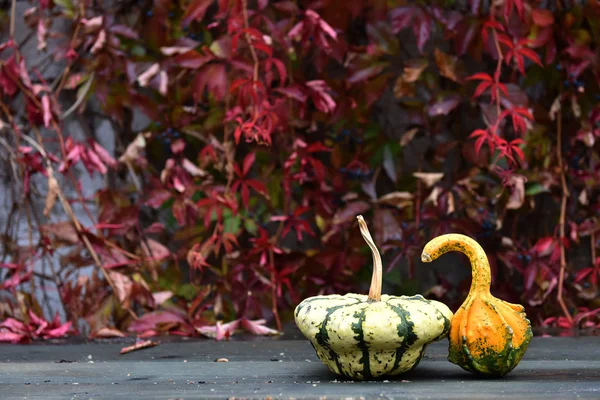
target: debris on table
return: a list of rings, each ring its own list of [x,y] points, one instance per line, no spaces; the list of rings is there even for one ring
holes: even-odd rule
[[[154,347],[160,344],[160,342],[155,342],[151,340],[147,340],[143,341],[138,341],[133,345],[125,347],[121,349],[120,354],[126,354],[131,352],[148,348]]]

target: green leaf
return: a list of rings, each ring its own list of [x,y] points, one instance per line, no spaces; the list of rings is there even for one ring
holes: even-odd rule
[[[541,193],[545,193],[549,192],[549,190],[540,184],[536,182],[537,183],[530,183],[525,185],[526,187],[525,194],[528,196],[534,196]]]
[[[196,287],[194,285],[187,283],[189,284],[182,284],[178,286],[175,292],[176,295],[183,298],[187,301],[190,301],[194,299],[198,291]]]
[[[54,0],[54,3],[64,9],[63,11],[66,16],[73,17],[74,15],[74,6],[71,0]]]
[[[246,219],[244,222],[244,227],[246,231],[255,236],[256,235],[258,230],[258,226],[254,220],[250,219]]]
[[[241,218],[239,214],[235,216],[232,216],[230,211],[226,210],[224,213],[224,232],[227,233],[234,233],[234,234],[238,232],[241,226]]]

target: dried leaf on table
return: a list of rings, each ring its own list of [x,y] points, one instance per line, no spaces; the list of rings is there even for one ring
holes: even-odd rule
[[[137,342],[133,345],[125,347],[121,349],[120,354],[127,354],[131,352],[140,350],[157,346],[161,343],[157,341],[156,342],[151,340],[146,340],[144,341],[139,341]]]

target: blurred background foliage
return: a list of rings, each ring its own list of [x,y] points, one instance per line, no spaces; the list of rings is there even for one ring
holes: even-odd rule
[[[41,0],[28,2],[4,1],[0,13],[0,136],[3,188],[0,313],[0,340],[18,342],[80,333],[91,337],[172,334],[226,338],[241,328],[256,334],[272,334],[288,321],[296,304],[308,295],[366,291],[371,271],[371,256],[356,227],[356,214],[364,214],[385,257],[384,292],[397,295],[420,293],[458,308],[471,285],[467,259],[456,255],[426,266],[419,261],[422,246],[434,236],[455,231],[476,238],[488,254],[493,272],[493,293],[506,300],[523,304],[538,333],[549,327],[562,334],[600,327],[598,235],[600,160],[596,140],[600,135],[600,7],[596,1],[480,0],[409,1],[138,0],[116,1]]]

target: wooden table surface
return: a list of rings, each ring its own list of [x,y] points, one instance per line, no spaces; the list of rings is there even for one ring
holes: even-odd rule
[[[0,399],[23,398],[129,399],[148,398],[173,399],[210,398],[348,398],[449,399],[542,398],[546,399],[575,398],[600,399],[600,337],[558,338],[534,338],[523,360],[511,374],[501,379],[481,379],[446,361],[447,340],[430,345],[423,360],[414,371],[391,380],[364,382],[349,382],[331,374],[317,358],[308,340],[284,337],[218,342],[206,339],[163,339],[159,346],[123,355],[119,354],[120,349],[131,342],[122,342],[13,345],[0,345]],[[214,362],[218,358],[226,358],[229,362]]]

